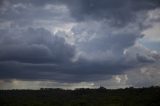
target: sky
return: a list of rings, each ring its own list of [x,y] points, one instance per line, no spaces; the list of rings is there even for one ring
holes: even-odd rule
[[[101,86],[112,89],[131,87],[139,87],[160,86],[160,0],[0,0],[0,89],[28,89],[51,88],[73,89],[78,88],[96,88]]]

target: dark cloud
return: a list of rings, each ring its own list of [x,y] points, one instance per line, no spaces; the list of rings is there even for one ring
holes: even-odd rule
[[[101,61],[106,60],[111,62],[112,63],[114,61],[118,61],[122,59],[124,55],[124,50],[134,45],[138,38],[139,39],[143,37],[143,36],[141,33],[139,26],[135,25],[128,26],[121,28],[109,27],[111,26],[107,25],[104,23],[99,24],[95,23],[86,22],[85,24],[75,26],[72,30],[77,38],[77,41],[76,46],[85,57],[86,58],[93,61]]]
[[[160,4],[159,0],[123,0],[119,1],[115,0],[103,0],[99,1],[95,0],[58,0],[44,0],[46,1],[40,0],[10,0],[12,1],[7,1],[13,4],[21,3],[26,4],[30,4],[38,6],[43,6],[47,4],[64,5],[68,5],[68,6],[70,9],[72,15],[76,17],[74,18],[80,19],[91,18],[99,19],[106,18],[110,19],[112,18],[118,21],[123,22],[131,20],[135,18],[135,13],[139,11],[143,11],[147,10],[154,9],[160,5]],[[1,2],[3,2],[2,0]]]
[[[26,30],[21,32],[17,31],[14,30],[14,32],[0,31],[1,33],[0,40],[1,38],[0,45],[1,46],[0,53],[0,61],[16,61],[20,62],[37,63],[54,63],[70,61],[70,60],[74,55],[74,47],[70,45],[65,42],[64,38],[58,37],[57,35],[53,35],[48,31],[42,28],[36,29],[30,28]]]
[[[74,62],[70,61],[74,58],[75,54],[75,46],[72,46],[65,41],[64,38],[60,37],[56,34],[54,35],[52,34],[48,31],[42,28],[35,29],[31,28],[27,28],[29,29],[19,30],[15,30],[11,31],[7,30],[1,30],[0,51],[0,62],[1,74],[0,78],[3,79],[13,79],[36,80],[42,80],[46,79],[51,80],[56,80],[64,82],[66,81],[68,82],[72,82],[87,81],[104,79],[106,75],[111,75],[120,73],[124,71],[133,67],[135,65],[131,65],[124,62],[121,62],[121,58],[117,59],[114,61],[102,60],[104,61],[88,60],[83,57],[78,57],[80,58],[76,61]],[[113,49],[117,49],[123,51],[123,49],[127,46],[119,46]],[[96,50],[100,50],[104,51],[104,49],[100,49],[101,45],[96,44],[98,48],[94,49]],[[116,41],[121,42],[118,37]],[[94,77],[96,76],[102,76],[100,77]],[[103,43],[102,41],[102,45],[103,47]],[[91,46],[95,46],[94,44]],[[117,45],[119,44],[115,44],[115,46]],[[105,49],[109,49],[108,47]],[[92,50],[88,50],[91,51],[92,53]],[[124,44],[127,45],[129,44]]]
[[[45,9],[45,5],[42,7],[38,7],[34,5],[32,5],[31,6],[29,1],[28,4],[25,4],[24,2],[17,2],[13,4],[11,3],[6,4],[8,5],[4,5],[2,9],[0,9],[0,17],[1,15],[0,19],[13,21],[20,22],[18,21],[23,22],[27,21],[27,22],[31,21],[30,23],[36,19],[37,21],[38,19],[45,20],[51,20],[55,19],[54,20],[58,18],[63,18],[63,20],[67,20],[68,19],[67,15],[63,9],[57,11],[57,8],[59,7],[54,7],[56,5],[52,4],[55,5],[53,6],[52,10],[49,10]],[[63,17],[60,16],[63,15]],[[48,4],[47,2],[46,4]],[[27,24],[26,22],[25,24]],[[32,4],[32,1],[31,3]]]
[[[131,51],[129,48],[135,45],[137,40],[143,37],[141,25],[137,22],[137,17],[140,14],[146,15],[144,13],[157,8],[160,4],[159,0],[99,0],[101,1],[93,0],[8,0],[4,1],[0,1],[0,39],[0,79],[12,79],[35,80],[54,80],[64,82],[72,82],[89,81],[102,80],[109,76],[123,73],[133,68],[141,67],[138,65],[151,64],[157,62],[155,58],[160,55],[152,55],[146,50],[132,48]],[[52,25],[54,34],[45,29],[45,25],[35,27],[34,25],[36,21],[41,21],[42,23],[54,21],[62,25],[61,29],[67,30],[64,27],[68,21],[76,24],[68,31],[69,35],[64,32],[64,34],[58,33],[54,28],[57,24]],[[70,39],[74,39],[71,46],[69,41]],[[125,54],[125,50],[129,51]],[[144,20],[144,16],[141,20]],[[38,27],[44,27],[42,28],[36,28]],[[62,6],[62,8],[58,7]],[[139,23],[143,23],[144,21]]]
[[[12,79],[31,80],[55,80],[61,82],[73,82],[90,81],[101,80],[106,79],[107,75],[118,74],[125,70],[132,68],[128,65],[127,67],[126,64],[116,64],[96,63],[88,62],[81,61],[84,63],[68,64],[39,64],[23,63],[12,61],[9,62],[0,62],[1,72],[0,79]]]
[[[137,60],[140,62],[145,63],[151,63],[155,62],[155,59],[150,56],[146,57],[148,56],[143,56],[139,54],[135,55],[137,56]]]
[[[160,5],[160,4],[159,0],[123,0],[119,1],[115,0],[103,0],[99,1],[95,0],[80,0],[80,1],[76,3],[78,4],[74,3],[74,6],[70,5],[69,4],[70,11],[71,9],[71,14],[78,20],[92,19],[101,20],[106,19],[110,21],[111,23],[112,24],[116,26],[120,26],[128,24],[129,22],[133,22],[136,19],[138,11],[139,12],[144,12],[151,9],[154,9]]]
[[[1,14],[1,18],[7,19],[8,18],[13,20],[14,18],[16,21],[17,17],[20,19],[22,19],[26,18],[27,19],[33,19],[33,17],[37,19],[41,18],[42,19],[51,19],[55,16],[58,16],[59,14],[60,13],[56,13],[56,10],[54,15],[52,15],[52,11],[44,10],[42,8],[47,5],[49,4],[56,5],[64,5],[68,7],[72,16],[78,21],[91,20],[89,19],[98,20],[105,20],[110,23],[110,25],[116,26],[116,27],[120,26],[124,26],[131,22],[135,22],[135,21],[137,18],[138,14],[142,14],[147,11],[150,10],[152,10],[160,6],[160,4],[159,0],[123,0],[119,1],[115,0],[102,0],[100,1],[94,0],[49,0],[45,1],[41,0],[13,0],[9,1],[6,1],[12,4],[6,7],[6,11]],[[28,8],[25,7],[26,5],[30,7]],[[15,7],[12,7],[13,3],[14,5]],[[37,9],[33,8],[35,7],[39,8]],[[15,6],[17,4],[20,6]],[[21,3],[21,7],[20,5]]]

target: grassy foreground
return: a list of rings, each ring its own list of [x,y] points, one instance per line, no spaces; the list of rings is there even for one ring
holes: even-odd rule
[[[0,106],[160,106],[160,87],[140,88],[131,88],[112,90],[106,89],[102,87],[101,87],[97,89],[82,89],[70,90],[54,89],[50,89],[30,90],[0,90]]]

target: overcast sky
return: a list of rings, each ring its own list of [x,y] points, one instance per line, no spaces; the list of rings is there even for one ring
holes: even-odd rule
[[[103,86],[107,88],[123,88],[132,86],[135,87],[144,87],[160,85],[160,0],[1,0],[0,3],[0,89],[38,89],[42,87],[72,89],[82,87],[97,88],[95,87]]]

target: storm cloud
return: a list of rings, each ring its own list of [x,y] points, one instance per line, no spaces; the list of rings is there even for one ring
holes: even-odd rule
[[[137,13],[142,13],[156,8],[159,7],[160,3],[158,0],[151,0],[153,1],[147,0],[123,0],[119,1],[115,0],[103,0],[99,1],[95,0],[77,0],[77,1],[74,6],[69,6],[71,9],[71,13],[75,18],[79,20],[83,20],[88,18],[100,20],[106,19],[110,21],[114,26],[115,23],[115,26],[124,25],[128,24],[130,22],[134,22],[137,16]]]
[[[160,63],[159,34],[158,30],[160,22],[160,15],[159,15],[160,4],[159,0],[123,0],[119,1],[115,0],[103,0],[99,1],[95,0],[24,0],[2,0],[0,3],[0,73],[0,80],[13,80],[11,79],[34,81],[48,80],[66,83],[92,82],[99,83],[105,81],[104,85],[108,84],[112,86],[116,84],[113,80],[117,81],[118,79],[129,80],[129,82],[119,83],[119,87],[124,86],[135,85],[131,74],[135,73],[143,67],[147,67],[146,70],[153,69],[152,66],[156,66]]]

